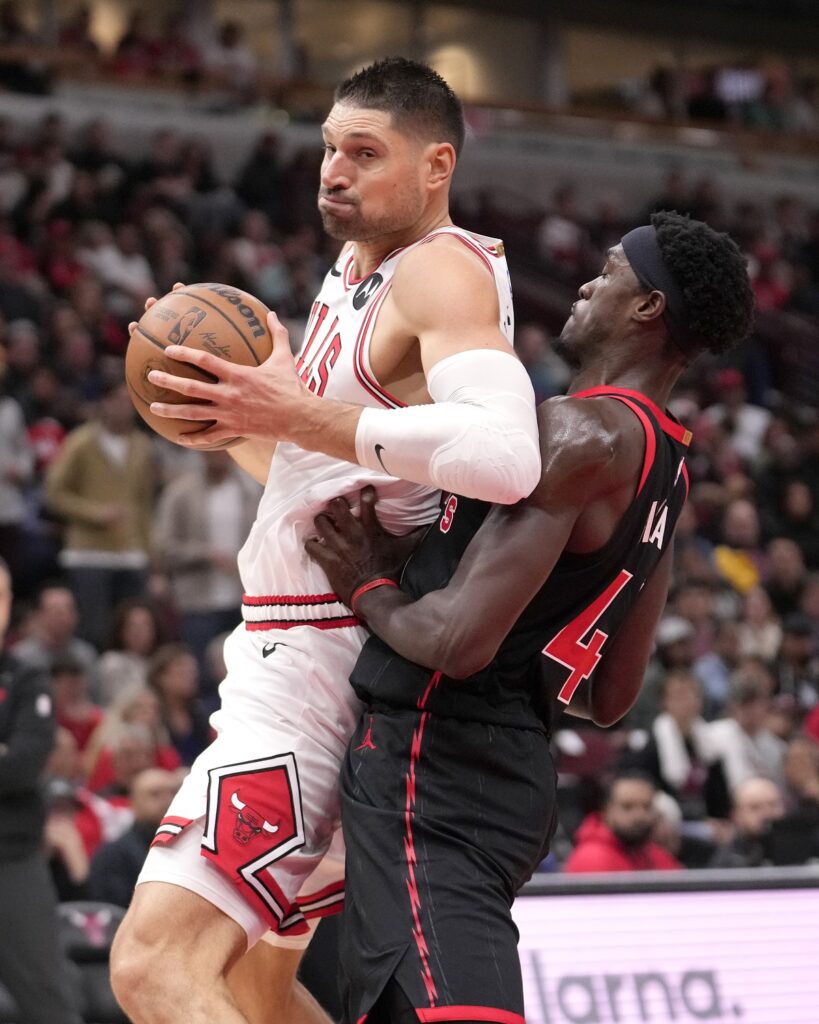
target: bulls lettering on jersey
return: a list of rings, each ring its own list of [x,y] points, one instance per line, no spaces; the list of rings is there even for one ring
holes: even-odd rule
[[[416,707],[419,696],[425,695],[424,709],[452,716],[530,727],[551,714],[541,702],[543,693],[554,695],[564,706],[593,674],[641,590],[670,543],[689,486],[684,457],[691,434],[639,392],[602,386],[575,394],[574,399],[614,398],[626,404],[643,424],[646,442],[644,463],[635,496],[608,542],[600,550],[586,555],[563,553],[544,585],[524,611],[489,666],[467,680],[450,680],[437,674],[431,687],[429,670],[401,658],[375,637],[367,642],[351,679],[360,697],[402,707]],[[406,567],[401,586],[415,597],[445,587],[490,508],[486,503],[446,495],[439,518],[439,529],[430,531]]]
[[[365,484],[375,485],[379,498],[378,512],[386,528],[402,534],[417,525],[432,523],[438,514],[438,492],[431,488],[398,480],[394,477],[281,442],[276,449],[255,524],[238,560],[246,598],[242,613],[252,629],[309,621],[326,629],[350,622],[349,611],[330,594],[323,571],[305,555],[303,545],[316,516],[332,498],[348,495],[353,502]],[[370,348],[377,322],[402,259],[410,251],[430,244],[442,234],[458,239],[487,269],[487,288],[495,288],[498,297],[500,326],[511,347],[513,336],[512,297],[503,245],[499,240],[475,235],[454,226],[445,226],[408,247],[391,252],[366,279],[354,278],[354,249],[344,251],[326,277],[313,304],[296,365],[301,380],[315,395],[368,407],[400,407],[403,403],[379,383],[371,367]]]

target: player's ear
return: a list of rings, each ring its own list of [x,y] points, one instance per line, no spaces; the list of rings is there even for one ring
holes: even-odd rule
[[[665,294],[661,291],[654,289],[646,293],[641,294],[638,298],[633,314],[635,318],[641,322],[649,322],[661,317],[666,307],[666,301]]]
[[[427,175],[427,183],[429,188],[435,190],[445,187],[449,182],[455,169],[456,157],[454,147],[448,143],[436,143],[428,145],[426,154],[428,170]]]

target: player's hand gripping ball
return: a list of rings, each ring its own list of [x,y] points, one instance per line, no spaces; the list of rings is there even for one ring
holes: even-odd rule
[[[168,358],[163,351],[169,345],[183,345],[196,348],[237,364],[258,367],[272,352],[272,339],[266,321],[269,310],[262,302],[242,290],[218,283],[199,283],[178,288],[151,304],[133,330],[126,354],[125,373],[129,394],[138,413],[153,430],[170,441],[177,442],[183,436],[198,433],[213,425],[214,420],[198,421],[170,419],[156,416],[150,410],[150,402],[181,404],[208,404],[204,400],[187,397],[151,383],[147,374],[152,370],[162,370],[170,374],[213,382],[216,378],[194,366]],[[239,437],[211,445],[212,449],[230,447],[244,440]]]

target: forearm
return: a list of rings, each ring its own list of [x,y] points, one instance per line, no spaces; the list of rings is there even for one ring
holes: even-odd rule
[[[293,418],[287,440],[401,479],[493,503],[513,504],[528,496],[540,480],[541,462],[533,389],[520,363],[511,353],[494,351],[467,352],[444,358],[428,372],[427,385],[434,403],[391,410],[353,406],[310,397],[303,399],[299,414]]]
[[[330,399],[317,399],[312,396],[302,405],[302,413],[292,425],[286,440],[307,451],[316,451],[353,464],[358,462],[356,454],[356,434],[363,407]]]
[[[263,486],[266,485],[273,456],[275,452],[276,442],[254,439],[245,441],[226,450],[238,466],[247,473],[257,482]]]
[[[442,624],[445,620],[440,614],[438,591],[416,601],[399,589],[389,586],[382,586],[363,594],[355,603],[355,613],[362,617],[369,629],[399,655],[415,663],[431,669],[443,669],[446,659],[446,654]]]

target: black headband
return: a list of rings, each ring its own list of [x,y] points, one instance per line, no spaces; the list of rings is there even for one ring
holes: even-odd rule
[[[683,295],[664,260],[657,240],[655,227],[648,225],[635,228],[620,239],[624,253],[635,275],[642,286],[648,289],[662,291],[666,301],[663,317],[672,340],[686,355],[701,347],[701,340],[690,331],[687,306]]]

